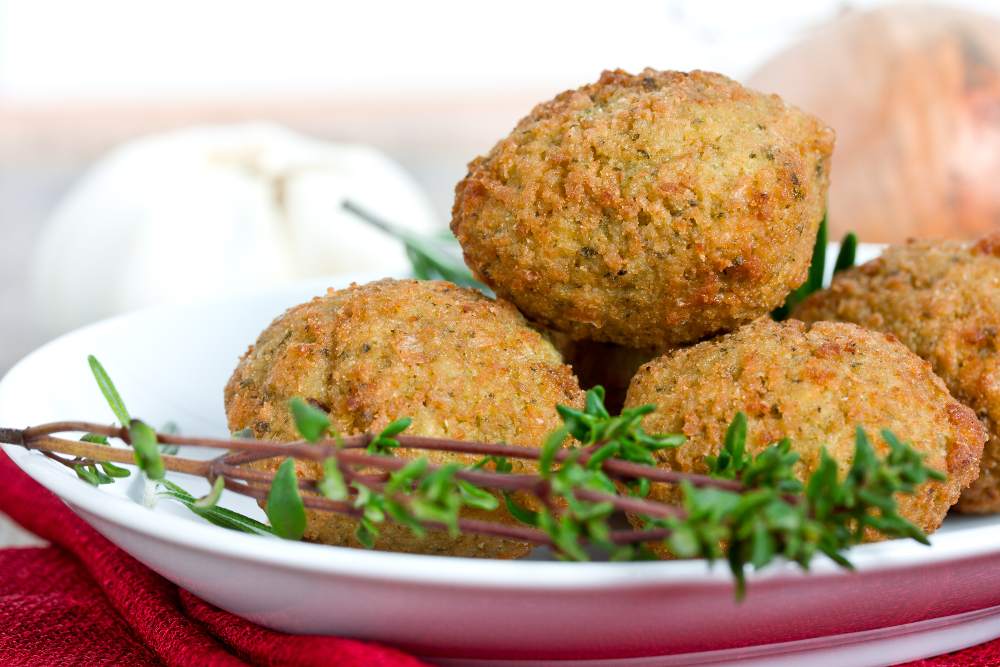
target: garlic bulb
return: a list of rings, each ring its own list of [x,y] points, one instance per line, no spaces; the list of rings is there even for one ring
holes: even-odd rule
[[[346,199],[399,226],[422,235],[439,228],[427,198],[401,167],[376,150],[366,146],[321,142],[271,124],[192,127],[123,144],[97,163],[56,208],[45,228],[34,260],[32,281],[40,328],[50,336],[97,319],[150,304],[183,302],[234,293],[246,293],[308,277],[364,272],[390,275],[405,272],[409,266],[401,244],[340,208]]]

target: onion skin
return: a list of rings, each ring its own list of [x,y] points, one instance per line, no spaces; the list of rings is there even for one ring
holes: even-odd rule
[[[854,230],[863,241],[898,243],[912,237],[973,238],[1000,229],[1000,21],[984,15],[942,7],[906,5],[859,13],[851,12],[815,30],[802,41],[770,60],[751,76],[748,85],[759,90],[778,92],[784,99],[824,119],[837,133],[837,150],[833,157],[829,206],[831,230],[835,237]]]

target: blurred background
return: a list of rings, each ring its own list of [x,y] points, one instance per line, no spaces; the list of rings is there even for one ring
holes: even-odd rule
[[[171,2],[0,0],[0,313],[0,373],[43,341],[88,321],[145,305],[257,289],[295,279],[356,271],[401,272],[408,266],[397,243],[339,208],[345,197],[414,234],[431,235],[448,224],[453,188],[471,158],[485,152],[539,101],[597,78],[603,68],[714,69],[795,103],[827,120],[838,132],[830,212],[835,235],[853,228],[864,241],[899,241],[913,235],[970,237],[1000,227],[1000,4],[986,0],[914,5],[866,1],[569,1],[508,0],[502,3],[370,1],[357,3],[175,0]]]

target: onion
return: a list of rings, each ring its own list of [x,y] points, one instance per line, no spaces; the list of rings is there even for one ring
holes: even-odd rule
[[[829,210],[832,231],[838,235],[854,230],[866,242],[899,242],[911,237],[974,237],[1000,228],[1000,23],[984,15],[942,7],[906,5],[862,13],[849,13],[826,25],[762,66],[748,81],[752,87],[781,95],[785,100],[819,116],[837,131],[837,145],[833,160]]]

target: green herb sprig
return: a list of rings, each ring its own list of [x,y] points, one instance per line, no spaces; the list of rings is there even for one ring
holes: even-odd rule
[[[426,280],[439,279],[474,288],[492,295],[491,290],[476,279],[466,266],[451,255],[443,246],[456,244],[456,239],[450,233],[441,235],[440,239],[420,237],[398,228],[349,201],[344,201],[342,207],[359,218],[403,243],[415,277]],[[771,313],[772,318],[779,321],[787,319],[794,308],[814,292],[823,289],[826,264],[826,252],[829,238],[827,216],[824,214],[817,231],[806,281],[786,296],[786,302]],[[834,266],[834,275],[855,265],[858,240],[856,234],[852,232],[844,235]]]
[[[493,294],[488,288],[476,279],[466,266],[454,258],[442,247],[442,243],[433,238],[418,236],[395,226],[350,201],[343,201],[342,207],[361,220],[403,243],[415,277],[424,280],[440,279],[476,289],[488,294]],[[454,244],[454,238],[449,234],[447,238]]]
[[[156,441],[156,432],[143,422],[132,419],[118,390],[104,367],[94,355],[88,355],[88,364],[102,394],[122,427],[129,429],[129,437],[132,442],[136,463],[147,472],[147,476],[153,480],[162,479],[164,471],[160,457],[161,451]],[[80,478],[95,486],[114,483],[115,479],[130,477],[131,472],[126,469],[119,467],[108,461],[80,461],[56,459],[74,470]],[[88,433],[81,437],[81,442],[109,445],[107,436],[93,433]]]
[[[198,505],[199,500],[180,486],[170,480],[164,479],[159,482],[160,487],[157,494],[159,497],[176,501],[183,505],[197,515],[217,526],[228,529],[251,534],[267,536],[273,536],[272,527],[244,515],[217,505],[208,506]],[[219,498],[214,498],[217,504]]]
[[[748,424],[745,415],[738,413],[729,427],[719,455],[706,457],[711,479],[738,481],[739,489],[717,485],[695,486],[690,479],[681,480],[683,507],[657,511],[655,515],[635,513],[651,534],[663,534],[665,546],[678,555],[713,560],[725,557],[737,583],[737,596],[744,594],[747,567],[759,569],[782,557],[807,568],[816,553],[823,553],[847,568],[851,565],[841,552],[864,539],[866,528],[889,537],[909,537],[927,542],[921,530],[898,514],[895,494],[913,492],[918,485],[942,475],[925,467],[921,455],[886,430],[881,434],[891,449],[888,458],[878,460],[864,431],[858,428],[853,466],[842,480],[835,461],[823,449],[820,466],[804,486],[793,470],[799,459],[787,438],[752,456],[747,449]],[[610,517],[623,507],[614,479],[600,464],[612,459],[644,463],[653,462],[656,450],[682,445],[681,436],[648,436],[641,427],[641,418],[652,410],[645,405],[613,418],[603,405],[603,391],[599,388],[588,392],[583,410],[559,406],[564,425],[546,439],[537,458],[541,483],[530,486],[543,502],[539,511],[528,510],[506,498],[508,507],[516,517],[545,533],[559,556],[571,560],[587,560],[586,547],[599,547],[613,559],[645,558],[641,535],[628,535],[636,543],[626,543],[610,528]],[[462,503],[460,474],[464,468],[452,464],[423,479],[429,464],[418,458],[390,476],[389,491],[426,489],[431,479],[438,495],[433,512],[414,512],[410,507],[421,507],[424,499],[411,495],[412,506],[355,481],[356,507],[364,512],[358,530],[358,541],[371,546],[378,534],[378,525],[389,517],[423,534],[423,524],[431,520],[457,532],[462,507],[478,505]],[[511,469],[507,458],[490,454],[466,470],[482,470],[489,462],[508,475]],[[483,507],[495,508],[495,498],[487,493]],[[572,436],[577,444],[566,449],[565,443]]]
[[[399,418],[379,433],[339,437],[327,414],[307,401],[293,400],[289,408],[303,441],[290,443],[237,438],[224,440],[157,433],[135,418],[117,427],[85,422],[55,422],[25,429],[0,428],[0,440],[39,450],[72,468],[89,483],[104,483],[121,474],[113,462],[133,462],[149,479],[157,479],[161,497],[177,501],[215,525],[251,533],[299,539],[306,533],[310,510],[333,512],[357,521],[357,538],[363,546],[374,546],[386,521],[404,525],[419,537],[429,530],[479,534],[549,546],[563,560],[586,560],[594,547],[614,559],[644,559],[655,544],[682,557],[725,558],[736,582],[737,596],[744,595],[747,570],[763,568],[780,557],[807,569],[815,555],[824,554],[845,567],[851,567],[845,550],[869,536],[906,537],[926,543],[926,535],[898,513],[897,495],[916,492],[925,482],[944,479],[942,474],[926,467],[920,454],[887,430],[880,433],[889,453],[880,459],[862,428],[857,430],[853,460],[845,475],[824,449],[817,468],[803,483],[796,471],[800,460],[787,439],[761,449],[750,447],[748,419],[737,413],[717,454],[705,458],[707,476],[660,469],[655,464],[661,450],[684,445],[681,435],[648,435],[641,425],[653,406],[635,406],[614,417],[605,407],[603,389],[588,391],[583,408],[558,407],[563,424],[537,448],[406,435],[411,420]],[[227,490],[249,496],[265,504],[270,527],[218,505]],[[192,444],[231,450],[208,462],[158,454],[160,445]],[[165,469],[199,475],[211,482],[210,492],[199,499],[163,477]],[[481,457],[473,465],[433,464],[424,456],[400,455],[409,450],[449,451]],[[117,416],[129,416],[111,380],[94,359],[97,380]],[[672,504],[650,499],[650,485],[678,484],[680,503]],[[502,512],[501,505],[525,525],[469,517],[466,511]],[[295,467],[298,460],[320,464],[320,478],[301,477]],[[273,474],[244,465],[265,457],[282,460]],[[614,528],[614,516],[630,515],[638,527],[628,530]],[[52,434],[77,431],[89,433],[80,441],[58,439]],[[519,472],[512,460],[536,461],[535,472]],[[130,449],[109,446],[110,437],[132,445]],[[531,508],[513,500],[535,498]]]
[[[788,295],[784,304],[772,312],[772,318],[779,321],[787,319],[796,306],[812,294],[823,289],[826,266],[826,253],[828,242],[828,226],[825,214],[819,226],[814,244],[807,278],[804,283]],[[834,267],[834,275],[855,265],[858,238],[852,231],[843,238]]]
[[[905,537],[928,543],[922,531],[898,513],[897,494],[909,494],[928,479],[943,480],[945,475],[925,467],[921,455],[886,429],[881,433],[891,452],[883,460],[877,457],[864,429],[857,427],[852,464],[846,476],[839,476],[837,461],[821,449],[820,464],[803,486],[793,470],[799,459],[787,439],[770,446],[754,457],[746,453],[746,417],[740,413],[732,422],[719,455],[706,457],[711,476],[740,479],[745,488],[740,492],[708,488],[703,490],[682,482],[685,516],[648,520],[648,524],[667,528],[672,532],[666,542],[674,553],[683,557],[726,558],[737,585],[737,597],[744,595],[746,568],[764,568],[780,556],[807,569],[815,553],[822,553],[847,569],[852,567],[843,551],[864,540],[867,531],[889,538]]]

